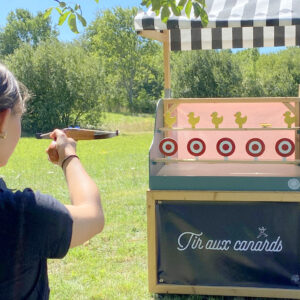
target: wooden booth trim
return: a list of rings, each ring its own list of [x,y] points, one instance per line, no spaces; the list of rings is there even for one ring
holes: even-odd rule
[[[300,98],[298,97],[238,97],[234,98],[174,98],[164,99],[168,104],[173,103],[227,103],[274,103],[281,102],[285,104],[291,102],[298,103],[300,102]]]
[[[182,294],[193,294],[204,295],[225,296],[258,297],[277,298],[281,299],[285,298],[300,299],[300,290],[282,289],[253,288],[233,287],[226,287],[204,286],[190,286],[174,285],[160,284],[155,286],[155,290],[150,291],[153,293],[159,293]]]
[[[148,284],[150,293],[192,294],[207,295],[239,296],[258,297],[281,298],[287,298],[300,299],[300,290],[286,289],[257,288],[205,286],[171,285],[169,284],[158,283],[157,272],[157,238],[156,215],[155,206],[157,202],[162,201],[228,201],[279,202],[300,202],[300,192],[257,192],[207,191],[156,191],[147,191],[147,230],[148,252]]]
[[[163,43],[163,47],[164,67],[164,90],[165,98],[170,98],[171,96],[171,79],[170,58],[170,31],[168,30],[145,30],[141,31],[136,32],[141,36],[145,37],[146,38],[153,39]]]
[[[283,102],[283,103],[289,110],[291,112],[295,115],[296,113],[296,109],[291,103],[287,102]]]
[[[246,128],[201,128],[174,128],[162,127],[164,128],[159,128],[160,131],[275,131],[290,131],[294,130],[295,131],[300,130],[300,127],[287,128],[285,127],[280,128],[270,127],[266,127]]]
[[[181,162],[186,163],[195,163],[216,164],[273,164],[280,165],[284,164],[285,165],[287,164],[300,165],[300,160],[253,160],[255,159],[249,160],[251,159],[245,160],[236,160],[232,159],[228,160],[224,160],[219,159],[213,160],[208,160],[193,158],[195,159],[181,159],[159,158],[155,158],[151,160],[152,162],[169,164],[172,163],[177,163]]]
[[[148,197],[154,201],[160,201],[158,200],[167,201],[175,201],[179,200],[186,201],[242,201],[265,202],[300,202],[300,192],[288,192],[266,191],[228,191],[199,191],[165,190],[152,190],[147,192]]]
[[[170,32],[167,30],[163,32],[164,38],[163,46],[164,64],[164,92],[165,98],[171,98],[171,77],[170,58],[170,54],[171,56],[170,49]]]
[[[300,138],[299,133],[298,135],[296,131],[295,133],[295,159],[299,159],[300,157]],[[300,124],[300,106],[299,102],[296,102],[295,105],[295,113],[294,111],[295,119],[295,127],[298,127]],[[300,84],[298,87],[298,97],[300,97]]]
[[[137,34],[143,37],[156,40],[163,43],[166,41],[166,34],[165,36],[164,31],[146,30],[142,30],[144,31],[140,31],[136,32],[139,33]]]

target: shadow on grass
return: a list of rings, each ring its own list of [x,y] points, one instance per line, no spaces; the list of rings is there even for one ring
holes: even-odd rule
[[[159,294],[155,294],[154,296],[153,294],[153,299],[158,300],[270,300],[270,298],[263,298],[249,297],[245,297],[225,296],[210,296],[190,295],[173,295]]]

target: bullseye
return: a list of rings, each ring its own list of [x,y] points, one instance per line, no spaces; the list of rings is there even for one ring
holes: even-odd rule
[[[204,153],[206,149],[206,145],[205,145],[204,141],[198,138],[194,138],[190,140],[187,145],[187,149],[190,154],[194,156],[200,156]]]
[[[287,138],[283,138],[283,139],[278,140],[275,146],[275,149],[278,155],[279,155],[282,157],[287,157],[293,154],[295,150],[295,145],[293,141]]]
[[[253,138],[248,141],[246,145],[246,152],[251,156],[256,157],[260,156],[264,153],[265,149],[265,145],[263,141],[262,140],[257,138]]]
[[[223,138],[219,140],[217,144],[217,152],[222,156],[227,157],[233,154],[235,150],[235,144],[233,140],[229,138]]]
[[[177,152],[178,148],[177,142],[174,139],[170,138],[166,138],[162,140],[159,145],[160,152],[166,156],[171,156],[175,154]]]

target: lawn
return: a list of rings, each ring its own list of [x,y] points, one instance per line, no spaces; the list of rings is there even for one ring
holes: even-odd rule
[[[85,245],[70,250],[67,256],[62,260],[49,260],[49,277],[51,292],[51,299],[99,299],[103,300],[126,299],[130,300],[153,299],[175,300],[180,299],[222,299],[227,297],[175,296],[168,296],[160,297],[148,294],[147,273],[146,209],[146,191],[148,187],[148,152],[153,134],[152,132],[140,132],[130,133],[126,133],[114,138],[105,140],[83,141],[78,142],[78,154],[84,166],[100,188],[106,219],[105,230]],[[51,194],[63,203],[69,203],[67,187],[60,167],[55,166],[47,161],[45,150],[50,141],[45,140],[37,140],[33,138],[22,138],[17,147],[7,166],[1,169],[0,174],[11,188],[23,189],[29,187],[47,194]],[[141,125],[145,121],[141,117]]]
[[[102,127],[110,130],[119,129],[120,132],[127,132],[125,133],[134,132],[152,132],[154,127],[154,118],[152,115],[146,114],[142,114],[131,116],[133,115],[128,115],[113,113],[105,113],[104,115],[103,113],[102,124],[103,122]]]

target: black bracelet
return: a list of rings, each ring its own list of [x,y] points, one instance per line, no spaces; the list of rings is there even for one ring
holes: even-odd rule
[[[79,159],[80,158],[76,155],[70,155],[68,156],[63,160],[61,166],[63,170],[63,168],[65,163],[68,159],[73,158],[75,157]]]

